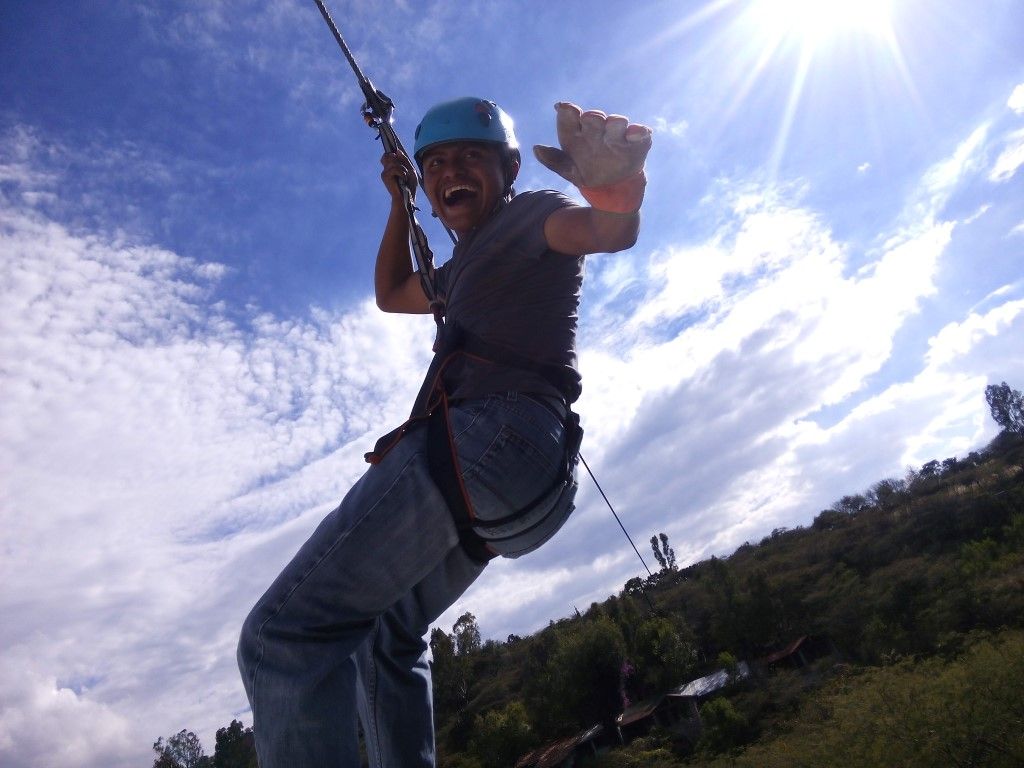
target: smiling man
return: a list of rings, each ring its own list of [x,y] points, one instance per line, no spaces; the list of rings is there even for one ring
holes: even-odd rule
[[[436,215],[459,237],[452,258],[436,271],[434,290],[446,303],[446,318],[438,348],[408,423],[381,439],[368,459],[372,465],[297,554],[245,620],[238,659],[253,712],[257,748],[262,768],[358,766],[356,711],[362,723],[370,764],[380,768],[435,765],[430,671],[425,636],[431,623],[463,593],[494,556],[518,557],[536,549],[558,531],[573,509],[580,430],[570,407],[581,391],[574,346],[585,254],[623,250],[636,242],[645,181],[643,166],[651,144],[651,131],[622,117],[563,103],[556,105],[560,148],[534,147],[539,161],[578,187],[590,206],[580,206],[553,190],[516,194],[512,188],[522,162],[510,117],[489,100],[462,98],[432,107],[416,130],[415,159],[422,169],[424,191]],[[384,155],[382,178],[392,202],[377,258],[374,284],[378,306],[388,312],[426,313],[432,310],[418,273],[411,267],[408,218],[400,180],[414,190],[417,176],[408,157]]]

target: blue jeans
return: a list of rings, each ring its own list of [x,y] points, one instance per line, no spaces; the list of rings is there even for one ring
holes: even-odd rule
[[[424,428],[412,430],[378,464],[371,467],[319,526],[251,611],[244,624],[238,649],[239,665],[252,710],[257,750],[262,768],[324,768],[358,766],[357,716],[362,723],[371,765],[380,768],[434,766],[434,735],[428,646],[425,637],[429,627],[474,581],[485,566],[469,558],[461,547],[452,517],[427,470]],[[572,510],[572,492],[550,493],[562,473],[565,440],[561,423],[550,409],[529,397],[512,393],[461,402],[451,409],[451,421],[464,482],[479,520],[500,520],[532,504],[536,508],[518,532],[512,522],[501,526],[502,538],[512,543],[507,552],[512,557],[535,548],[554,533]]]

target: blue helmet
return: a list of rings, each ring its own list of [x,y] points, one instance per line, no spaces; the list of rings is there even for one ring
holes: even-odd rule
[[[440,144],[455,141],[477,141],[497,144],[518,155],[518,143],[514,134],[512,118],[492,101],[473,97],[464,97],[441,103],[429,109],[417,127],[415,134],[414,156],[418,164],[425,149]]]

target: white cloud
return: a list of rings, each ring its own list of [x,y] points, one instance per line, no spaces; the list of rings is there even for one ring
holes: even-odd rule
[[[1016,86],[1012,92],[1007,102],[1007,107],[1017,114],[1024,114],[1024,83],[1023,83]]]
[[[977,128],[962,142],[958,145],[952,156],[932,166],[925,174],[915,198],[905,212],[908,221],[916,221],[925,227],[929,225],[964,179],[976,174],[984,164],[986,140],[989,132],[989,124],[985,123]]]
[[[653,128],[656,134],[665,134],[677,138],[685,136],[689,128],[689,124],[685,119],[672,120],[662,116],[657,116],[654,120]]]
[[[122,765],[124,755],[139,750],[131,742],[133,736],[127,718],[103,704],[90,700],[66,686],[61,686],[51,674],[41,668],[31,654],[6,649],[0,663],[0,681],[4,694],[0,709],[0,755],[6,768],[62,768],[69,766],[88,768]]]
[[[1005,145],[992,167],[989,174],[989,180],[996,183],[1008,181],[1024,163],[1024,129],[1007,135],[1005,139]]]
[[[926,358],[929,367],[948,366],[956,361],[961,360],[986,337],[1004,336],[1024,315],[1024,300],[1008,300],[984,314],[972,313],[962,321],[948,324],[929,340],[929,348]]]

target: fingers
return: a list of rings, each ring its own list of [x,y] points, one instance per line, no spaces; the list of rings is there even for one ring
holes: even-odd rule
[[[580,118],[582,114],[582,110],[575,104],[568,102],[559,102],[555,104],[556,116],[556,127],[560,142],[565,143],[565,139],[570,139],[580,134]]]
[[[650,128],[640,124],[630,123],[626,116],[615,114],[609,115],[600,110],[583,110],[578,106],[570,102],[559,102],[555,104],[557,116],[556,122],[560,143],[567,149],[581,139],[591,144],[604,143],[612,146],[639,143],[650,140],[652,133]]]
[[[381,162],[385,169],[393,172],[398,176],[407,176],[413,178],[416,176],[415,170],[407,157],[400,153],[393,153],[385,152],[381,159]]]
[[[393,195],[399,193],[398,183],[403,182],[411,191],[416,189],[417,181],[417,175],[408,158],[400,153],[384,153],[381,159],[383,169],[381,175],[386,187]]]
[[[620,144],[626,141],[627,130],[629,123],[626,117],[619,115],[609,115],[604,122],[604,138],[606,143],[613,144]]]
[[[650,127],[640,124],[629,124],[626,129],[625,134],[625,140],[630,143],[651,142],[653,132]]]
[[[574,162],[569,154],[558,148],[542,145],[535,145],[533,149],[534,155],[541,164],[572,183],[576,183],[577,174]]]
[[[619,114],[608,114],[598,109],[584,110],[570,102],[555,103],[557,129],[561,152],[543,147],[535,148],[535,155],[542,164],[578,186],[594,187],[616,182],[629,177],[642,170],[651,145],[652,132],[647,126],[631,123],[627,117]]]
[[[606,124],[607,117],[605,113],[598,110],[589,110],[582,113],[580,117],[580,133],[589,143],[594,144],[603,140]]]

